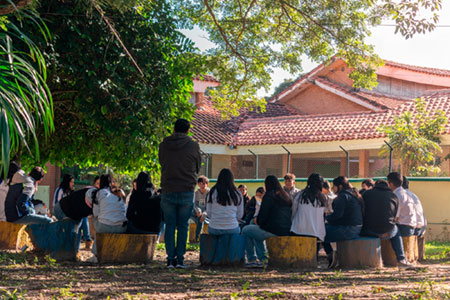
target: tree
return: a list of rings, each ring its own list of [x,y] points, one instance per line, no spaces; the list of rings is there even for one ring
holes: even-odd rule
[[[27,31],[23,31],[22,22],[27,22],[32,26],[39,37],[47,41],[49,37],[49,33],[45,25],[37,15],[29,10],[15,11],[14,15],[0,17],[0,127],[1,139],[0,174],[7,175],[11,153],[15,153],[24,148],[29,150],[30,143],[34,143],[34,156],[39,157],[37,131],[41,131],[41,136],[44,140],[53,129],[53,119],[52,98],[46,83],[47,75],[44,57],[39,48],[29,36]],[[11,13],[11,7],[2,7],[1,12]]]
[[[186,1],[171,1],[180,15],[180,26],[187,28],[198,26],[209,34],[209,39],[217,46],[205,53],[207,58],[204,71],[213,73],[221,82],[221,86],[213,91],[214,100],[217,108],[229,114],[236,115],[240,107],[264,106],[265,101],[256,96],[258,90],[262,88],[268,89],[270,85],[270,73],[274,67],[281,67],[293,74],[301,72],[302,55],[306,55],[312,60],[318,62],[328,61],[333,56],[343,57],[353,71],[350,76],[356,87],[372,88],[376,83],[375,69],[382,64],[371,45],[365,44],[366,37],[370,35],[372,28],[387,19],[394,19],[399,32],[408,39],[416,33],[424,33],[433,29],[438,19],[436,11],[441,7],[441,0],[319,0],[312,1],[290,0],[237,0],[225,1],[203,0],[190,0]],[[431,18],[421,18],[420,9],[432,11]]]
[[[37,10],[46,19],[49,29],[53,35],[52,41],[39,40],[39,45],[47,58],[49,73],[48,84],[54,96],[55,132],[48,141],[40,145],[40,162],[29,156],[23,158],[29,164],[51,162],[55,164],[89,166],[101,163],[116,167],[116,170],[134,170],[146,167],[157,171],[157,156],[158,144],[172,130],[173,122],[179,117],[190,118],[193,113],[192,105],[188,101],[192,87],[192,81],[199,59],[193,52],[193,43],[176,30],[176,26],[168,5],[162,0],[142,2],[140,6],[126,11],[121,11],[112,7],[103,8],[111,23],[142,72],[137,69],[103,18],[95,10],[88,14],[89,6],[71,1],[43,0]]]
[[[431,111],[427,110],[426,103],[424,99],[416,99],[414,111],[408,111],[399,116],[394,116],[394,123],[390,125],[381,126],[378,130],[386,135],[389,140],[389,144],[393,147],[393,155],[400,160],[401,172],[404,175],[419,175],[436,174],[440,172],[440,168],[435,163],[435,158],[438,153],[442,152],[439,135],[443,132],[448,121],[445,113],[441,110]],[[381,155],[390,152],[387,146],[382,146]]]

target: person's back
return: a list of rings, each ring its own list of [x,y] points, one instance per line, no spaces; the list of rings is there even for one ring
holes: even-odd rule
[[[291,219],[292,213],[291,204],[287,204],[282,200],[280,200],[280,196],[276,194],[272,190],[264,195],[259,213],[257,217],[257,224],[264,230],[272,233],[279,236],[284,236],[289,235],[290,230],[291,226]]]
[[[235,194],[238,199],[238,205],[222,205],[218,203],[218,195],[217,190],[213,190],[211,194],[211,202],[208,200],[206,204],[206,208],[207,214],[209,221],[208,230],[211,228],[221,230],[226,230],[238,228],[239,224],[238,219],[241,219],[243,217],[244,209],[243,196],[238,192]]]
[[[126,220],[126,209],[125,202],[116,195],[111,192],[110,188],[104,188],[98,191],[97,196],[99,210],[98,211],[98,221],[104,224],[109,225],[119,225],[123,224]]]
[[[314,236],[323,241],[325,237],[325,222],[324,220],[325,206],[320,206],[318,199],[314,203],[309,200],[307,204],[302,199],[302,195],[304,191],[301,191],[296,197],[293,201],[292,212],[292,219],[291,232],[297,235]],[[325,197],[323,194],[323,202],[325,202]]]
[[[362,208],[356,197],[352,194],[350,190],[346,190],[339,193],[337,198],[332,202],[333,213],[327,216],[327,220],[329,224],[333,225],[356,226],[363,224]]]
[[[85,198],[87,191],[91,189],[93,191],[96,189],[92,188],[85,188],[76,191],[65,197],[64,197],[59,201],[61,208],[66,216],[74,220],[79,221],[83,218],[88,216],[92,214],[92,208],[87,205]]]
[[[143,231],[158,234],[160,230],[161,220],[162,219],[160,203],[161,199],[159,194],[158,196],[152,189],[148,191],[136,191],[131,195],[126,215],[128,220],[132,222],[133,226]]]
[[[398,207],[398,201],[397,197],[390,189],[386,183],[379,183],[377,182],[373,188],[365,192],[362,197],[363,197],[365,209],[362,232],[369,231],[379,234],[383,234],[391,231],[395,225],[395,218]]]

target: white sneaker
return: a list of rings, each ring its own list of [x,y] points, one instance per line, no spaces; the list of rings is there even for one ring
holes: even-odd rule
[[[403,259],[399,261],[398,262],[398,267],[401,268],[406,268],[414,266],[408,261],[409,260]]]
[[[86,262],[94,263],[98,263],[98,260],[96,256],[95,255],[86,260]]]

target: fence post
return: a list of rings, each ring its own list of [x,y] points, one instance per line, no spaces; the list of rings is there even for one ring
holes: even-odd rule
[[[251,154],[255,156],[256,161],[255,166],[255,179],[258,179],[258,171],[259,167],[258,164],[258,155],[253,152],[249,149],[248,150]]]
[[[345,152],[346,156],[346,177],[349,178],[349,154],[347,150],[345,150],[342,146],[338,146]]]
[[[282,148],[288,153],[287,164],[287,168],[286,173],[290,173],[290,162],[291,154],[290,152],[285,146],[281,145]]]
[[[392,171],[392,163],[393,149],[392,147],[388,142],[384,141],[384,143],[388,146],[390,150],[389,157],[389,173],[393,172]]]

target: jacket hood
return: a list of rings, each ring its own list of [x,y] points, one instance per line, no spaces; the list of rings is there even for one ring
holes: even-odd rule
[[[163,141],[168,149],[172,150],[176,150],[181,149],[187,145],[185,144],[187,144],[193,140],[187,135],[183,133],[175,133],[170,136],[166,137]]]
[[[381,190],[387,191],[391,191],[391,190],[387,184],[385,183],[376,183],[374,186],[374,188]]]

